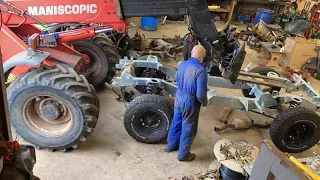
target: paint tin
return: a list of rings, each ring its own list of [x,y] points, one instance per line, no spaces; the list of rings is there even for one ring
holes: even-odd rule
[[[316,170],[314,171],[319,171],[320,169],[320,159],[315,159],[312,163],[311,165],[311,169]]]

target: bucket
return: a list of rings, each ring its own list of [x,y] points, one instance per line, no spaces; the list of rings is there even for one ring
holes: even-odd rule
[[[158,20],[157,18],[151,17],[142,17],[141,20],[141,29],[149,31],[155,31],[157,30]]]
[[[238,18],[238,22],[244,23],[245,21],[250,20],[250,15],[240,15]]]
[[[272,16],[274,12],[274,11],[267,9],[258,9],[258,11],[255,18],[254,23],[255,26],[257,24],[261,21],[259,20],[263,20],[266,24],[270,24],[272,21]]]

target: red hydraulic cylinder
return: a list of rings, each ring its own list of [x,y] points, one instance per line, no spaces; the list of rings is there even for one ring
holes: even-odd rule
[[[60,32],[58,33],[59,37],[57,40],[57,42],[62,43],[70,42],[79,40],[80,39],[92,38],[96,36],[95,29],[96,28],[83,28],[85,29],[80,29],[69,31],[64,32]]]

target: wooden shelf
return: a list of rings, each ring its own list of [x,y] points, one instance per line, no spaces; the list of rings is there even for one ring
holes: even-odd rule
[[[231,19],[234,9],[235,5],[237,4],[237,0],[231,0],[230,4],[231,8],[230,9],[228,8],[229,9],[222,8],[210,10],[209,8],[209,11],[214,12],[219,12],[226,16],[224,19],[227,20],[227,21]],[[214,1],[207,4],[217,5],[219,6],[219,3],[217,4],[216,1]],[[207,1],[208,3],[208,0]]]
[[[236,0],[239,2],[249,3],[262,4],[266,4],[281,5],[288,5],[291,3],[284,2],[270,1],[264,1],[250,0]]]
[[[225,8],[221,8],[219,9],[209,10],[212,12],[221,12],[230,13],[231,11],[232,10],[223,9]]]

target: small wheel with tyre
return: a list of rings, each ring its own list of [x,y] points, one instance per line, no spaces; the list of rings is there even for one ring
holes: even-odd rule
[[[270,136],[273,142],[281,151],[291,153],[298,153],[307,150],[315,145],[320,139],[320,117],[313,111],[307,108],[303,107],[293,107],[295,108],[290,108],[282,112],[275,118],[271,124],[270,129]]]
[[[264,66],[259,66],[254,68],[249,71],[251,73],[257,73],[261,75],[267,76],[269,72],[271,72],[275,73],[280,77],[279,73],[277,71],[270,67]],[[255,98],[255,95],[254,94],[250,95],[251,88],[249,89],[242,89],[242,92],[245,97],[251,98]],[[272,92],[274,90],[279,92],[282,89],[278,87],[272,87],[270,91]]]
[[[163,96],[155,95],[145,94],[134,99],[129,105],[126,110],[124,117],[124,125],[126,130],[131,137],[140,142],[145,143],[153,144],[154,143],[158,143],[165,140],[167,136],[172,119],[173,115],[173,105],[168,102]]]
[[[91,86],[83,75],[79,75],[71,68],[66,69],[61,66],[57,65],[57,67],[42,66],[39,68],[35,68],[21,75],[11,83],[7,90],[11,124],[18,134],[27,141],[41,148],[52,150],[70,150],[76,148],[79,143],[85,141],[87,136],[91,134],[92,130],[97,124],[99,113],[99,101],[95,93],[93,86]]]

